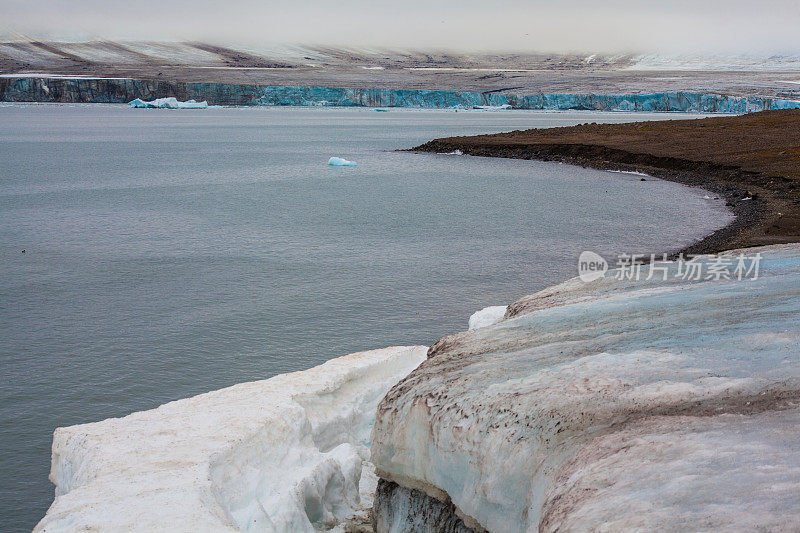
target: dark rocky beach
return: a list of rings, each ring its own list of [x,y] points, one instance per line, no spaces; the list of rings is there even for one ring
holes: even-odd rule
[[[518,131],[498,134],[436,139],[412,149],[416,151],[446,153],[458,150],[467,155],[557,161],[608,170],[636,171],[660,178],[701,187],[724,197],[736,216],[734,222],[686,249],[684,253],[710,253],[732,248],[800,242],[800,110],[779,110],[729,117],[618,124],[585,124],[571,127]]]

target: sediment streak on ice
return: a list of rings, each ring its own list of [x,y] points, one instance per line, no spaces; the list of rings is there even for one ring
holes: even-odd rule
[[[618,280],[609,276],[586,284],[577,278],[513,303],[501,323],[447,337],[433,345],[425,362],[389,392],[379,406],[373,431],[372,460],[382,478],[455,505],[465,522],[493,531],[636,530],[787,530],[800,525],[800,407],[800,244],[747,250],[763,253],[758,280],[676,281],[673,262],[668,281]],[[376,510],[388,504],[378,500]]]
[[[160,406],[154,410],[134,413],[123,418],[57,429],[53,439],[51,480],[56,486],[56,499],[35,531],[105,530],[110,531],[310,531],[329,528],[351,517],[363,504],[358,490],[364,464],[369,458],[369,437],[376,404],[389,388],[425,359],[426,346],[388,348],[340,357],[306,371],[280,375],[266,380],[246,383]]]

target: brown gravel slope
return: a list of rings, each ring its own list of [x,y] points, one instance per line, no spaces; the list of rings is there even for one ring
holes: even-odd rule
[[[659,177],[691,185],[702,186],[724,197],[738,217],[732,224],[684,251],[689,253],[712,252],[730,248],[800,241],[800,110],[783,110],[754,113],[740,116],[621,124],[586,124],[572,127],[519,131],[499,134],[437,139],[413,149],[428,152],[451,152],[457,149],[469,155],[560,161],[603,169],[635,170]]]

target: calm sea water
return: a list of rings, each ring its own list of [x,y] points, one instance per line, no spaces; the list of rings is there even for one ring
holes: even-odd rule
[[[390,345],[430,343],[445,334],[464,329],[469,314],[485,305],[502,304],[576,274],[577,255],[586,248],[605,253],[674,249],[714,230],[725,222],[725,209],[703,198],[704,192],[665,182],[548,163],[395,152],[439,136],[596,122],[677,118],[673,115],[509,112],[490,113],[399,110],[283,109],[133,110],[123,106],[41,106],[0,106],[0,516],[3,530],[29,530],[44,513],[54,494],[48,479],[50,438],[55,427],[114,417],[225,386],[311,367],[337,355]],[[358,161],[357,168],[331,168],[325,164],[332,154]]]

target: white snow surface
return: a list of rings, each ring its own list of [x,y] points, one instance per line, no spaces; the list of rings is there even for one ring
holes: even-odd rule
[[[271,532],[328,530],[372,504],[362,500],[377,483],[369,463],[369,438],[376,405],[388,389],[425,359],[426,346],[388,348],[347,355],[308,370],[236,385],[119,418],[57,429],[54,434],[50,480],[56,485],[56,499],[34,531],[256,531]]]
[[[500,321],[504,317],[507,307],[508,306],[488,306],[472,314],[469,319],[468,324],[468,329],[471,330],[490,326]]]
[[[649,54],[637,56],[628,70],[655,71],[735,71],[754,72],[758,71],[775,72],[795,72],[800,71],[800,56],[796,55],[732,54],[698,54]]]
[[[167,98],[162,98],[149,101],[145,101],[137,98],[128,104],[133,108],[148,108],[171,109],[204,109],[209,107],[207,101],[197,102],[194,100],[190,100],[182,102],[173,97],[169,97]]]
[[[353,161],[350,161],[346,159],[333,156],[335,157],[331,157],[328,161],[328,165],[333,166],[357,166],[357,163]]]
[[[16,72],[18,73],[6,73],[0,74],[0,78],[12,78],[16,79],[23,78],[34,78],[57,79],[80,79],[103,80],[126,80],[131,78],[119,77],[103,77],[83,75],[74,75],[58,74],[42,72],[36,72],[22,73]]]
[[[372,441],[372,460],[380,476],[439,499],[451,499],[466,523],[494,531],[782,531],[798,529],[800,518],[800,245],[781,245],[743,251],[763,254],[757,280],[675,279],[677,263],[669,265],[667,282],[659,274],[650,280],[616,279],[614,269],[598,280],[585,283],[576,278],[511,304],[508,318],[495,325],[453,335],[433,345],[428,359],[387,394],[378,407]],[[709,256],[700,261],[707,265],[719,260]]]

